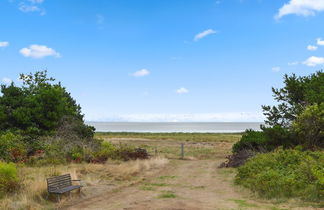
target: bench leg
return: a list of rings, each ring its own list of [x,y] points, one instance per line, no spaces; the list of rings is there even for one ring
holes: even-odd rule
[[[60,196],[61,195],[57,194],[57,200],[60,204]]]

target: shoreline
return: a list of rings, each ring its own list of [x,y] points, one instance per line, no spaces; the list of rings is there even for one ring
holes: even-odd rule
[[[260,130],[260,126],[264,123],[260,122],[197,122],[174,122],[170,123],[166,122],[142,122],[138,123],[134,122],[87,122],[88,125],[95,127],[96,132],[103,132],[126,133],[240,133],[244,132],[248,129],[252,129],[258,131]]]
[[[172,134],[177,135],[196,134],[215,135],[215,134],[222,135],[238,134],[242,134],[246,131],[236,131],[230,132],[232,131],[226,132],[189,132],[191,131],[185,132],[171,132],[167,131],[163,132],[159,131],[160,132],[150,131],[142,131],[144,132],[136,131],[95,131],[96,134],[116,134],[120,135],[124,134],[129,135],[129,134],[142,135],[155,135]]]

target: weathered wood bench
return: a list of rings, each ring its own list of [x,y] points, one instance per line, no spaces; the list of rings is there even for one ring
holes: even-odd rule
[[[79,193],[81,192],[82,184],[81,185],[81,180],[72,180],[70,174],[65,174],[65,175],[50,177],[51,178],[47,178],[47,182],[48,194],[56,194],[58,202],[60,202],[60,195],[64,193],[69,192],[69,195],[72,190],[79,189]],[[72,185],[72,181],[79,181],[80,184],[78,185]]]

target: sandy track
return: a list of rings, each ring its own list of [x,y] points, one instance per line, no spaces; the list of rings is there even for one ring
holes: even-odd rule
[[[248,196],[239,189],[233,186],[232,181],[233,174],[229,173],[224,173],[223,169],[217,169],[220,161],[210,160],[174,160],[167,168],[157,175],[146,180],[140,184],[125,188],[117,192],[108,192],[98,197],[84,200],[75,205],[68,208],[69,210],[88,209],[94,209],[98,210],[103,209],[126,209],[130,210],[161,209],[185,210],[206,209],[270,209],[274,206],[269,203],[264,203],[249,199]],[[174,194],[173,198],[161,198],[162,194]]]

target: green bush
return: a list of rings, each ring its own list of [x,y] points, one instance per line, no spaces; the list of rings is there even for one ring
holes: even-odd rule
[[[117,159],[121,160],[126,161],[133,159],[131,156],[132,156],[132,153],[134,153],[136,149],[134,146],[125,144],[119,144],[116,149],[114,158]]]
[[[7,162],[16,162],[25,161],[27,157],[27,150],[26,145],[23,141],[21,136],[15,134],[10,132],[7,132],[1,135],[0,136],[0,159]]]
[[[95,152],[95,156],[96,162],[103,162],[110,158],[115,159],[117,159],[117,157],[116,153],[117,149],[115,145],[114,146],[111,142],[105,141],[104,140],[101,144],[100,150],[96,153]]]
[[[71,153],[71,157],[74,162],[78,163],[82,162],[83,158],[83,152],[80,152],[76,151]]]
[[[295,149],[285,150],[279,149],[276,151],[271,153],[259,154],[249,160],[242,166],[238,169],[238,173],[235,178],[235,182],[246,187],[259,194],[260,196],[268,198],[289,198],[294,197],[309,201],[324,201],[324,153],[320,151],[315,152],[307,151],[303,152]]]
[[[95,153],[95,157],[94,162],[103,162],[107,160],[108,159],[122,160],[126,161],[130,159],[129,154],[135,151],[135,147],[125,144],[123,144],[115,145],[110,142],[105,141],[101,143],[101,146],[99,151]]]
[[[141,159],[146,159],[150,156],[149,155],[145,149],[137,148],[133,146],[125,144],[121,144],[115,145],[110,142],[105,141],[101,143],[101,147],[99,151],[94,153],[94,157],[92,161],[93,162],[104,162],[109,159],[120,160],[126,161],[130,160]]]
[[[298,144],[295,133],[286,128],[277,125],[272,127],[261,127],[263,131],[246,130],[242,137],[238,142],[233,145],[232,152],[236,153],[243,150],[248,150],[260,152],[265,152],[272,151],[278,147],[281,146],[285,148],[292,148]]]
[[[304,146],[304,148],[309,149],[324,148],[324,103],[319,103],[321,104],[317,104],[307,107],[305,111],[299,115],[293,124],[293,131],[296,133],[298,141],[299,144]]]
[[[242,137],[238,142],[233,145],[232,150],[234,153],[238,152],[242,150],[255,150],[257,151],[267,149],[268,141],[268,139],[264,132],[251,130],[246,130]]]
[[[12,163],[8,163],[0,162],[0,196],[2,196],[6,193],[10,192],[14,192],[18,188],[19,184],[19,181],[17,175],[17,171],[16,166]]]
[[[37,150],[33,155],[34,156],[30,156],[27,163],[30,165],[34,166],[53,165],[65,164],[67,161],[65,154],[62,149],[62,146],[57,144],[44,144],[41,150]]]
[[[289,129],[276,125],[272,127],[262,127],[264,134],[267,137],[268,141],[266,142],[268,150],[273,150],[278,147],[281,146],[284,148],[292,148],[297,145],[298,145],[298,142],[296,140],[296,135]]]

